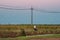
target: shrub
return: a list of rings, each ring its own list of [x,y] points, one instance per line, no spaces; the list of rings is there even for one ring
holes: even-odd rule
[[[24,30],[25,29],[21,29],[21,36],[26,36],[26,34]]]

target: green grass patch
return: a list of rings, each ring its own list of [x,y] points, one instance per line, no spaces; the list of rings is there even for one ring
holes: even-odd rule
[[[0,40],[29,40],[35,38],[60,38],[60,34],[49,34],[51,35],[47,34],[46,35],[40,36],[22,36],[14,38],[0,38]]]

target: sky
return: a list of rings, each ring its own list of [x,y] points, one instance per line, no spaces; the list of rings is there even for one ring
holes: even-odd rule
[[[52,12],[50,11],[54,12],[52,11],[59,12],[60,12],[60,0],[0,0],[0,7],[6,7],[16,8],[21,9],[19,8],[24,9],[28,9],[32,7],[35,9],[40,10],[42,9],[43,10]],[[31,22],[31,17],[30,19],[31,15],[31,10],[12,10],[2,9],[0,8],[0,24],[30,24]],[[59,16],[60,18],[60,13],[50,13],[38,11],[33,10],[35,11],[32,13],[34,13],[33,18],[33,23],[36,24],[60,24],[60,20]]]

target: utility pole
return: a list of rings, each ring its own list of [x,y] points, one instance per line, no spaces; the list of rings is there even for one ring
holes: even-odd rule
[[[33,25],[33,8],[31,6],[31,25]],[[37,28],[35,24],[34,26],[33,26],[35,31],[37,31]]]
[[[33,24],[33,8],[31,6],[31,24]]]

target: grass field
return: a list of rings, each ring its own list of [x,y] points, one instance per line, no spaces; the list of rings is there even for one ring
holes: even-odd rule
[[[34,35],[38,35],[51,34],[60,34],[60,25],[58,24],[53,24],[55,25],[51,24],[50,25],[44,24],[36,24],[37,28],[37,31],[35,31],[33,27],[35,26],[33,25],[27,24],[29,25],[25,24],[16,24],[18,25],[11,24],[7,25],[9,24],[5,25],[7,24],[1,25],[0,23],[0,37],[4,37],[2,38],[7,37],[5,38],[10,37],[18,37],[26,35],[26,36],[31,35],[29,36]]]
[[[53,34],[47,35],[48,34],[41,36],[22,36],[14,38],[0,38],[0,40],[29,40],[35,38],[60,38],[60,34]]]

